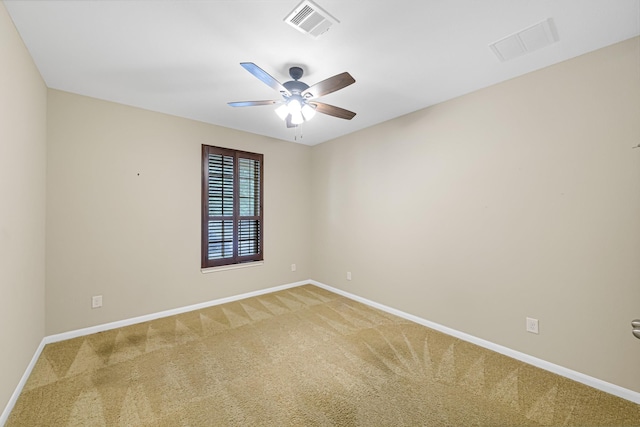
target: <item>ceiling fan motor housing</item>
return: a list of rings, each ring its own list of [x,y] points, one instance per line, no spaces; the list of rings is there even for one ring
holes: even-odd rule
[[[283,83],[283,85],[292,95],[299,95],[304,91],[309,88],[309,87],[310,86],[303,82],[296,80],[292,81],[290,81]]]

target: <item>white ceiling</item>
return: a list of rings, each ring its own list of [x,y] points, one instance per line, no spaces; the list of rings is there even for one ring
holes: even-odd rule
[[[40,0],[3,0],[48,87],[179,116],[285,140],[314,145],[629,38],[640,34],[640,0],[315,0],[318,4],[341,22],[315,40],[287,25],[283,20],[301,0]],[[301,80],[310,85],[347,70],[357,83],[318,100],[356,112],[357,116],[350,121],[320,114],[297,130],[287,128],[269,106],[233,108],[226,105],[230,101],[277,99],[280,95],[242,68],[239,62],[254,62],[282,83],[289,80],[288,67],[301,66],[306,72]],[[559,39],[557,43],[513,60],[500,63],[488,44],[548,18],[553,18]]]

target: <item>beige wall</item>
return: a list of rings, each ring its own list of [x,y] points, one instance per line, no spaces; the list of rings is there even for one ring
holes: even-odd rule
[[[2,412],[44,335],[45,260],[45,189],[46,129],[46,87],[12,23],[4,5],[0,2],[0,91],[0,340],[3,344],[0,353],[0,413]]]
[[[640,392],[640,342],[631,335],[630,320],[640,317],[640,149],[631,149],[640,143],[640,42],[636,38],[314,147],[312,155],[313,279],[455,329]],[[540,319],[540,335],[525,333],[526,316]],[[346,271],[352,271],[353,281],[346,281]]]
[[[272,139],[50,89],[48,99],[47,202],[47,272],[46,333],[52,334],[137,316],[307,279],[310,275],[309,239],[310,231],[310,147]],[[201,144],[219,145],[264,154],[265,206],[265,262],[262,266],[205,274],[200,272],[200,234]],[[91,295],[103,295],[104,307],[91,309]],[[291,272],[291,263],[297,264],[297,272]]]
[[[0,366],[0,408],[5,405],[43,336],[311,278],[479,337],[640,392],[640,343],[630,335],[629,320],[640,316],[640,150],[630,148],[640,143],[640,44],[637,38],[312,148],[62,92],[47,90],[0,2],[0,60],[12,67],[0,67],[0,318],[0,339],[12,344],[3,348]],[[200,145],[206,143],[265,154],[265,265],[203,275],[199,269]],[[540,336],[524,333],[524,316],[540,318]],[[91,310],[89,297],[103,294],[104,308]],[[345,281],[346,270],[353,273],[353,281]]]

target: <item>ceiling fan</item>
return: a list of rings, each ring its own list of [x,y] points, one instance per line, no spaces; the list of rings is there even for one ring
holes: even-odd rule
[[[344,72],[324,80],[311,86],[299,80],[303,74],[303,69],[299,67],[290,67],[289,74],[293,80],[281,83],[255,64],[251,62],[244,62],[239,64],[260,80],[281,94],[282,100],[243,101],[239,102],[228,102],[229,106],[236,107],[256,106],[282,104],[275,111],[281,119],[286,122],[287,128],[295,127],[312,118],[318,112],[350,121],[357,113],[338,107],[316,101],[315,99],[344,88],[356,82],[349,73]]]

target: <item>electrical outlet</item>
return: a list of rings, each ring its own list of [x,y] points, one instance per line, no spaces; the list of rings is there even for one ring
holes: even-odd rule
[[[294,272],[296,271],[296,264],[291,264],[291,271]]]
[[[97,295],[99,296],[93,296],[92,299],[92,307],[93,309],[102,307],[103,302],[103,298],[102,295]]]
[[[532,333],[538,334],[539,330],[538,319],[531,318],[527,317],[526,320],[526,331]]]
[[[346,275],[346,279],[350,281],[351,279],[352,281],[352,277],[351,272],[347,272]]]

